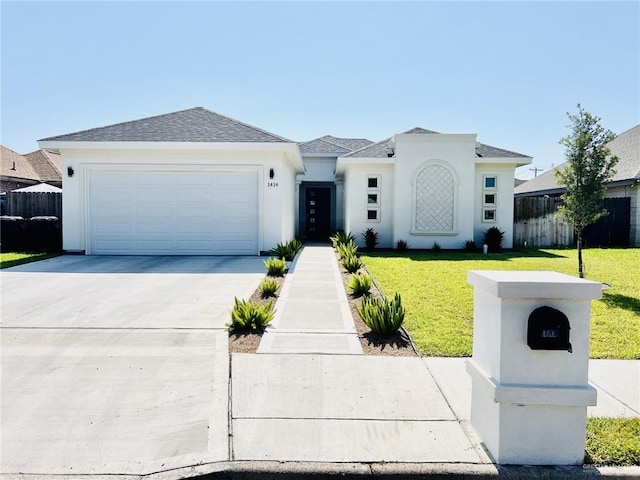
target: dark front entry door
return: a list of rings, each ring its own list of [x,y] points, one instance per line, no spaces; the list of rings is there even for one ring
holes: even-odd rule
[[[331,222],[330,223],[331,211],[331,189],[328,187],[307,187],[305,195],[305,232],[308,239],[315,240],[327,240],[330,234]]]

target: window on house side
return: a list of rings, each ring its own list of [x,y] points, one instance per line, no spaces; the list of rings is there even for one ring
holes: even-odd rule
[[[367,194],[367,203],[370,204],[378,204],[378,194]]]
[[[487,205],[495,205],[496,203],[496,195],[494,194],[485,194],[484,197],[484,204]]]
[[[483,214],[483,221],[486,222],[495,222],[496,220],[496,209],[484,209]]]
[[[484,179],[484,188],[487,189],[492,189],[497,188],[497,177],[495,176],[485,176]]]
[[[377,209],[367,209],[367,220],[370,221],[378,221],[379,219],[379,210]]]
[[[368,188],[378,188],[378,177],[368,177]]]

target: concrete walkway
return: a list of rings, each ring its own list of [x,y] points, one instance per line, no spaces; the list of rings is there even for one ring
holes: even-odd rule
[[[276,317],[265,333],[258,349],[258,353],[313,353],[336,354],[363,354],[355,329],[334,251],[330,246],[306,246],[299,254],[289,270],[276,305]]]

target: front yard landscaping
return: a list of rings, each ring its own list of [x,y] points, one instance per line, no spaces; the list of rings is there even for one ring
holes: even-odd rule
[[[365,265],[384,294],[390,297],[396,292],[400,293],[407,312],[404,325],[411,335],[419,353],[428,356],[470,356],[472,352],[473,318],[473,287],[467,284],[467,271],[472,270],[550,270],[577,276],[577,251],[570,249],[544,249],[485,255],[464,252],[368,253],[362,255]],[[603,299],[592,302],[592,315],[590,357],[595,358],[640,359],[640,261],[640,249],[588,249],[584,251],[585,267],[585,278],[609,284],[611,288],[603,292]]]

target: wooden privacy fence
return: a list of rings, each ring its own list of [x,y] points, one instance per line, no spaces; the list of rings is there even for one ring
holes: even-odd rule
[[[62,215],[62,193],[48,192],[7,192],[6,197],[7,204],[6,207],[6,214],[12,216],[20,216],[24,218],[30,218],[36,216],[55,216],[61,219]]]
[[[561,201],[559,197],[521,197],[515,198],[514,213],[514,245],[520,246],[525,245],[532,247],[569,246],[573,244],[573,225],[566,223],[560,219],[557,213],[557,206]]]

